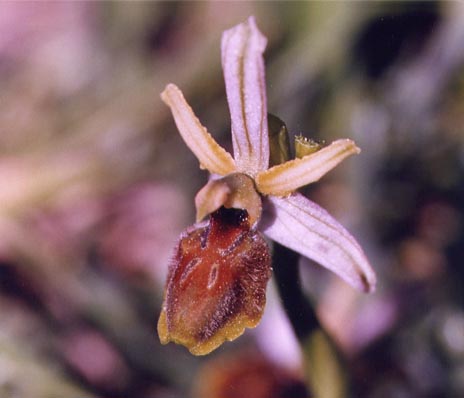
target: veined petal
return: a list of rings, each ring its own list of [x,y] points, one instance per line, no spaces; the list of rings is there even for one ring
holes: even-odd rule
[[[264,210],[260,228],[268,237],[285,246],[313,260],[332,271],[354,287],[365,292],[371,292],[375,289],[376,277],[362,249],[350,233],[322,208],[302,195],[297,193],[285,198],[268,196],[264,201]]]
[[[221,175],[225,175],[235,171],[235,162],[229,153],[217,143],[195,115],[192,109],[188,104],[179,88],[173,84],[168,84],[165,89],[161,94],[162,99],[171,109],[175,122],[180,133],[186,144],[198,159],[202,168],[205,168],[212,173],[216,173]]]
[[[304,158],[291,160],[261,172],[256,177],[256,183],[259,192],[266,195],[285,196],[303,186],[316,181],[336,166],[347,157],[360,152],[360,150],[352,140],[346,139],[340,139],[323,148],[312,154],[302,157]]]
[[[222,52],[222,63],[231,118],[234,155],[238,170],[253,176],[259,171],[267,169],[269,162],[269,151],[265,78],[264,61],[262,55],[266,46],[267,40],[257,28],[254,18],[250,17],[247,22],[241,24],[223,33],[221,46]]]

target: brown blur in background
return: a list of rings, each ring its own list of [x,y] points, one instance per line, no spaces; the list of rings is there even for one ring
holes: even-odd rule
[[[353,397],[464,397],[464,3],[455,2],[438,3],[206,2],[67,2],[33,3],[1,2],[0,7],[0,398],[123,398],[301,398],[310,396],[302,377],[300,352],[271,281],[266,312],[261,325],[206,357],[192,357],[183,346],[161,346],[155,330],[169,258],[179,232],[194,221],[194,195],[208,178],[179,136],[167,107],[158,96],[168,82],[177,83],[201,120],[224,147],[231,150],[230,125],[220,62],[220,33],[254,14],[268,41],[266,54],[268,110],[285,121],[291,133],[328,141],[344,137],[353,138],[363,151],[304,192],[331,212],[359,239],[378,274],[378,289],[373,295],[363,296],[307,259],[301,262],[304,286],[322,321],[344,353],[353,382]]]

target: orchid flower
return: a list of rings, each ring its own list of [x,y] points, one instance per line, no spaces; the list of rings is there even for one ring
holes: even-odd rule
[[[244,328],[257,326],[264,309],[266,285],[271,273],[269,249],[261,234],[311,259],[335,273],[355,288],[369,293],[375,289],[376,277],[362,249],[353,236],[322,208],[296,191],[300,188],[316,181],[350,155],[359,153],[360,149],[350,139],[340,139],[308,155],[269,167],[270,152],[269,143],[264,63],[263,54],[267,40],[257,28],[254,18],[250,17],[247,21],[224,32],[222,38],[222,64],[231,119],[231,128],[234,157],[219,145],[200,122],[178,88],[169,83],[160,96],[170,108],[182,138],[200,162],[200,167],[209,171],[213,177],[196,195],[197,223],[182,234],[170,266],[158,328],[162,344],[172,341],[187,346],[192,353],[200,355],[208,353],[227,340],[233,340],[244,332]]]

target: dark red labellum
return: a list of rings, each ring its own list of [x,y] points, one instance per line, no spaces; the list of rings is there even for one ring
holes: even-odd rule
[[[222,208],[211,214],[208,225],[190,229],[183,233],[174,253],[168,276],[163,307],[158,326],[161,342],[165,344],[170,341],[182,344],[189,348],[192,353],[199,355],[208,353],[219,346],[226,340],[233,340],[243,333],[245,328],[256,326],[264,311],[266,286],[271,274],[271,262],[268,246],[260,233],[250,228],[246,210]]]

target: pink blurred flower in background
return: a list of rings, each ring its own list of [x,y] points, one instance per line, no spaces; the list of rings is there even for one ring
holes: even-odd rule
[[[95,56],[96,42],[92,40],[93,14],[94,5],[89,3],[69,2],[41,2],[25,4],[21,2],[0,2],[0,61],[12,62],[21,59],[26,67],[34,67],[34,74],[30,77],[41,78],[52,84],[62,94],[66,94],[80,88],[90,77],[89,71],[94,70],[89,66],[95,62]]]
[[[129,376],[128,368],[120,354],[107,340],[103,335],[91,329],[83,329],[74,330],[61,338],[61,346],[63,354],[69,364],[90,382],[100,386],[111,386],[112,388],[124,386],[128,382]]]
[[[187,217],[187,205],[184,195],[174,186],[168,183],[145,183],[133,187],[110,201],[108,219],[101,236],[100,249],[108,265],[130,275],[148,276],[161,283],[166,276],[166,265],[172,253],[172,244],[180,232]]]

